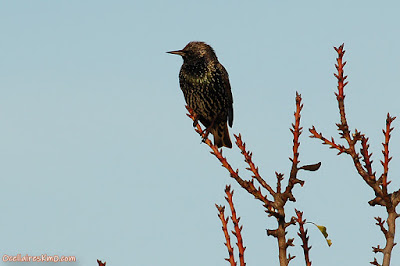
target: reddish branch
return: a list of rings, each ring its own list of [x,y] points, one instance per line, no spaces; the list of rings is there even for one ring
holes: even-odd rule
[[[230,262],[231,266],[236,266],[236,261],[235,263],[234,257],[233,248],[230,241],[230,236],[227,228],[227,224],[229,219],[228,216],[226,219],[224,213],[225,207],[223,206],[216,205],[217,208],[219,212],[218,216],[220,219],[222,223],[222,230],[223,230],[226,241],[225,246],[226,244],[227,250],[228,248],[229,258],[224,259]]]
[[[368,142],[367,144],[369,138],[362,136],[361,143],[362,147],[360,151],[363,157],[364,162],[364,166],[367,171],[368,174],[374,181],[375,177],[375,171],[373,174],[372,169],[372,163],[373,161],[371,160],[372,152],[370,155],[368,151],[369,146]]]
[[[373,262],[370,262],[370,264],[378,266],[380,266],[382,265],[378,263],[376,259],[375,257]]]
[[[317,131],[314,126],[309,129],[312,138],[318,138],[325,144],[330,146],[330,148],[338,150],[338,154],[345,153],[351,156],[355,167],[358,173],[373,190],[376,197],[368,203],[372,206],[380,205],[385,207],[389,217],[386,219],[387,229],[384,225],[384,221],[377,216],[378,225],[385,236],[386,244],[384,248],[373,248],[374,252],[383,253],[383,259],[382,266],[390,266],[391,253],[395,244],[394,240],[395,234],[395,221],[399,216],[395,209],[400,202],[400,190],[392,193],[388,192],[387,187],[390,181],[387,181],[388,167],[391,157],[389,157],[389,146],[390,134],[393,129],[391,124],[395,118],[387,114],[386,125],[386,130],[382,130],[385,137],[382,151],[384,158],[381,162],[383,166],[383,173],[377,181],[375,173],[372,168],[372,153],[369,153],[368,138],[363,134],[355,129],[354,133],[351,135],[346,117],[344,100],[345,96],[344,92],[344,88],[347,84],[343,68],[347,62],[343,62],[344,50],[344,44],[335,49],[338,54],[336,68],[338,72],[334,74],[338,81],[336,97],[338,103],[340,118],[340,123],[336,124],[338,128],[339,134],[342,138],[346,140],[347,146],[336,144],[332,136],[330,141]],[[361,145],[360,154],[357,151],[356,145],[359,141]],[[375,258],[371,264],[376,265],[380,265]],[[362,155],[364,165],[361,164],[360,159]]]
[[[293,158],[288,158],[293,162],[292,169],[296,169],[297,171],[297,166],[299,162],[298,157],[299,156],[298,149],[300,145],[299,138],[302,132],[302,127],[300,127],[300,120],[301,116],[300,113],[303,107],[303,104],[301,104],[301,95],[296,92],[296,112],[294,113],[295,119],[295,124],[292,124],[293,129],[290,129],[293,135]]]
[[[305,258],[306,266],[310,266],[311,264],[311,262],[309,256],[309,252],[311,248],[311,246],[308,246],[308,242],[309,238],[307,235],[307,230],[304,229],[304,225],[306,221],[306,220],[302,218],[303,212],[301,212],[296,209],[295,211],[297,216],[296,219],[297,224],[298,222],[299,228],[299,232],[298,234],[301,239],[303,243],[301,246],[302,246]]]
[[[235,208],[233,202],[233,189],[231,192],[231,187],[227,185],[225,189],[225,194],[226,192],[227,197],[225,197],[230,207],[232,215],[231,214],[231,219],[234,225],[234,231],[231,232],[235,235],[237,239],[237,243],[239,255],[239,261],[241,266],[245,266],[246,264],[244,260],[244,252],[246,248],[243,245],[243,241],[241,233],[243,226],[239,226],[240,217],[237,217]]]
[[[240,133],[239,136],[233,135],[235,136],[237,145],[240,149],[245,158],[245,162],[248,163],[249,167],[245,169],[247,169],[255,174],[251,177],[254,178],[273,196],[275,193],[273,190],[260,175],[258,169],[255,165],[252,160],[252,153],[247,151],[246,150],[246,144],[242,141]]]
[[[301,95],[296,92],[296,110],[294,114],[295,118],[295,122],[292,126],[291,131],[293,135],[293,157],[290,159],[292,163],[290,174],[288,181],[288,185],[282,190],[282,186],[283,174],[276,173],[277,183],[277,187],[276,191],[262,178],[258,170],[252,159],[252,153],[246,149],[246,145],[242,140],[241,135],[234,135],[236,139],[236,143],[244,157],[249,167],[245,168],[253,173],[251,181],[242,179],[239,175],[239,171],[233,169],[222,154],[222,149],[218,149],[205,134],[198,122],[195,126],[195,131],[202,136],[203,140],[211,149],[211,153],[218,158],[223,167],[227,169],[231,177],[235,179],[243,188],[257,199],[263,202],[268,215],[276,218],[278,225],[277,229],[267,230],[267,234],[276,237],[278,242],[280,265],[288,265],[289,261],[295,257],[287,254],[287,248],[293,245],[293,239],[286,239],[286,228],[295,223],[294,218],[287,222],[285,220],[285,211],[284,207],[288,200],[295,201],[295,198],[292,192],[294,186],[297,184],[303,185],[304,181],[298,179],[297,174],[299,170],[316,171],[319,167],[321,163],[299,167],[299,152],[298,150],[300,145],[299,138],[301,134],[300,120],[301,116],[300,113],[303,106],[301,102]],[[196,116],[190,108],[186,107],[189,112],[188,116],[195,122]],[[274,200],[267,199],[267,192]],[[255,181],[262,185],[256,188]],[[262,191],[261,187],[266,190],[266,192]]]
[[[391,125],[392,121],[397,117],[390,117],[389,113],[387,114],[386,125],[386,130],[382,130],[384,135],[385,135],[385,142],[383,143],[382,144],[384,148],[382,152],[384,156],[384,161],[381,161],[381,165],[382,164],[384,169],[381,177],[382,181],[382,188],[384,193],[387,194],[387,186],[390,182],[387,181],[388,169],[389,163],[392,158],[393,157],[389,157],[389,141],[391,136],[390,134],[393,129],[392,127],[391,129]]]
[[[380,228],[382,232],[385,236],[385,238],[388,234],[388,231],[386,229],[384,225],[385,224],[385,220],[381,220],[383,219],[380,217],[374,217],[377,222],[376,225],[378,225]],[[377,251],[378,249],[380,253],[381,252],[383,251],[381,250],[379,244],[377,248],[375,248],[373,247],[375,253],[377,253],[376,249]]]
[[[322,140],[324,145],[330,145],[331,150],[332,149],[336,149],[339,151],[338,154],[338,155],[344,152],[346,152],[346,148],[343,146],[335,143],[333,137],[329,140],[322,136],[322,134],[317,132],[314,126],[308,130],[312,133],[313,137],[317,138]]]
[[[243,188],[251,194],[257,199],[261,201],[268,206],[272,204],[267,198],[267,197],[263,195],[260,188],[257,189],[254,185],[254,180],[250,181],[244,180],[239,176],[239,170],[233,170],[233,169],[226,159],[222,154],[222,149],[218,150],[218,147],[212,143],[210,139],[206,135],[203,131],[199,123],[197,123],[195,129],[196,132],[201,135],[204,141],[211,149],[211,153],[221,162],[223,167],[227,169],[231,177],[235,179]],[[189,116],[194,122],[196,118],[193,110],[186,106],[186,107],[189,112],[188,116]],[[238,144],[238,138],[241,142],[241,135],[237,136],[235,135]]]
[[[299,169],[298,167],[299,159],[298,161],[299,154],[298,149],[300,145],[299,136],[301,135],[302,127],[300,127],[300,120],[301,116],[300,113],[303,107],[303,104],[301,104],[301,99],[302,101],[301,95],[296,92],[296,112],[294,113],[295,119],[295,124],[292,124],[292,129],[290,129],[293,135],[293,157],[289,158],[292,163],[289,180],[288,184],[285,191],[283,195],[285,201],[288,199],[292,201],[296,201],[292,193],[292,190],[295,184],[299,184],[302,186],[304,185],[304,181],[297,179],[297,173]]]
[[[99,266],[105,266],[106,264],[106,262],[103,263],[102,261],[98,260],[97,261]]]

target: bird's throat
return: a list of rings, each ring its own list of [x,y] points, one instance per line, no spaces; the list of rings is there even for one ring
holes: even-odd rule
[[[192,64],[184,64],[182,67],[185,78],[187,81],[193,84],[202,84],[210,82],[212,78],[212,70],[213,68],[209,66],[206,62],[200,62],[202,63]]]

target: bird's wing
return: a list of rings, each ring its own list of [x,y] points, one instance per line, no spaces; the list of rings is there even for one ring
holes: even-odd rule
[[[221,72],[216,76],[222,80],[219,81],[223,84],[224,90],[225,95],[227,100],[228,116],[228,123],[230,127],[232,127],[233,121],[233,98],[231,90],[231,88],[229,80],[229,76],[226,70],[223,65],[219,63],[217,69],[218,72]]]

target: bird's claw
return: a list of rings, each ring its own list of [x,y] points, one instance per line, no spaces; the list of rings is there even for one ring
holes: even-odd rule
[[[202,138],[202,142],[206,142],[206,141],[208,138],[209,132],[210,134],[209,128],[204,129],[201,133]]]

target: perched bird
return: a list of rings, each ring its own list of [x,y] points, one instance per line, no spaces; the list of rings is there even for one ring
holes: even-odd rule
[[[179,75],[180,86],[187,104],[194,112],[197,118],[206,128],[206,134],[211,133],[214,137],[214,144],[220,147],[225,146],[231,149],[232,145],[229,135],[227,124],[232,128],[233,118],[233,99],[228,74],[226,70],[219,61],[212,47],[203,42],[190,42],[182,50],[167,52],[168,53],[182,56],[183,62]]]

